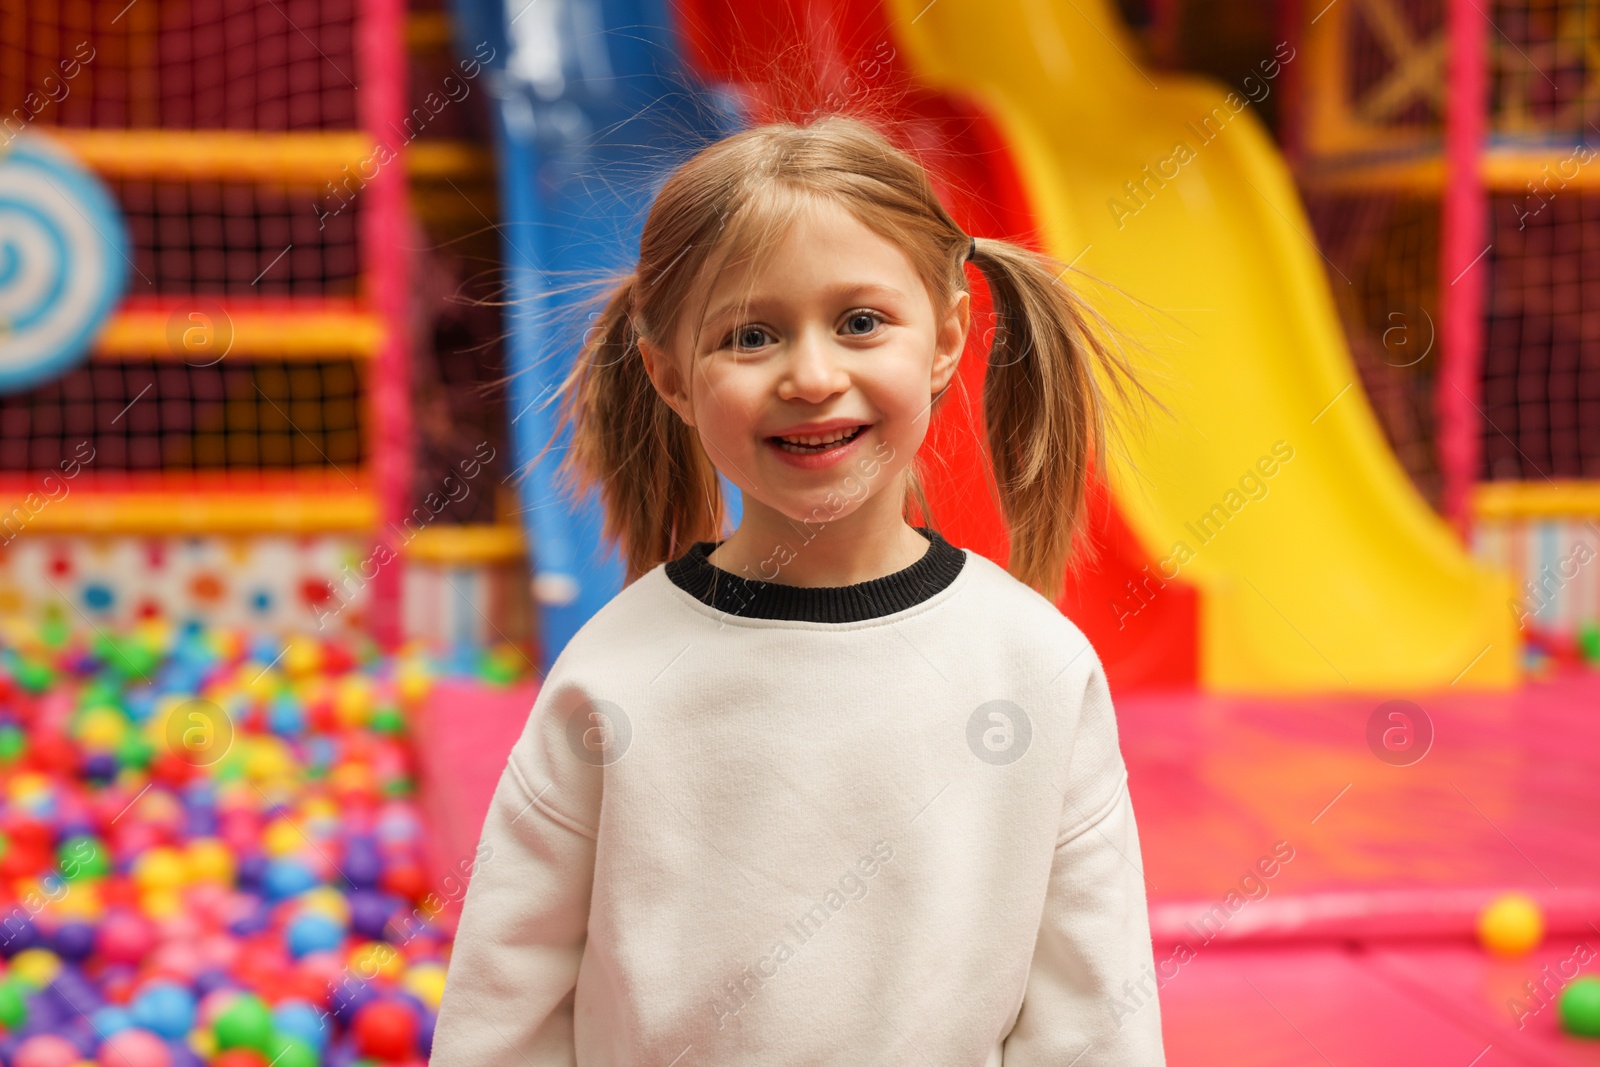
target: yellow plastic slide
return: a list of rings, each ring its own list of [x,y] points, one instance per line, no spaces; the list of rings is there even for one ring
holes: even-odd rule
[[[1251,103],[1279,90],[1286,66],[1304,60],[1285,42],[1236,87],[1144,71],[1131,58],[1135,48],[1105,0],[890,0],[889,10],[903,53],[927,83],[975,100],[999,123],[1022,172],[1041,233],[1052,253],[1107,284],[1086,292],[1112,323],[1139,343],[1129,354],[1176,419],[1155,415],[1143,432],[1125,436],[1126,463],[1111,465],[1110,480],[1119,505],[1155,562],[1141,597],[1159,597],[1164,578],[1193,582],[1200,590],[1200,684],[1221,692],[1357,691],[1382,693],[1439,687],[1506,688],[1517,682],[1519,648],[1510,577],[1477,565],[1414,488],[1388,447],[1357,378],[1330,295],[1330,282],[1292,180]]]

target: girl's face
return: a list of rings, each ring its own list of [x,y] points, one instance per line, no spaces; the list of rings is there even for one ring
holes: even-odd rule
[[[698,433],[712,463],[745,494],[746,520],[758,519],[761,506],[795,521],[826,522],[843,518],[877,496],[899,516],[903,471],[915,457],[928,429],[932,400],[952,378],[967,334],[969,297],[965,292],[937,315],[928,292],[903,252],[834,202],[817,201],[754,269],[729,269],[716,281],[708,302],[697,292],[678,328],[670,358],[642,344],[647,368],[662,395]],[[695,343],[693,315],[703,306],[707,312]]]

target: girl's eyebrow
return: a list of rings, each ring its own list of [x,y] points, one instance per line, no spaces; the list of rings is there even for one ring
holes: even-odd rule
[[[840,302],[872,296],[903,299],[905,294],[893,286],[875,282],[847,282],[835,284],[823,290],[823,297],[830,302]],[[754,297],[745,302],[728,302],[707,316],[704,322],[710,324],[718,322],[725,316],[741,309],[751,313],[759,313],[760,309],[782,302],[782,297],[762,295]]]

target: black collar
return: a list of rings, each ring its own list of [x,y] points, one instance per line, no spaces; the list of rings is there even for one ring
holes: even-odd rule
[[[954,582],[965,561],[966,553],[927,527],[913,527],[930,541],[930,548],[914,564],[886,576],[852,585],[829,587],[802,587],[745,578],[712,565],[707,557],[721,542],[697,541],[684,555],[665,564],[666,575],[674,584],[697,599],[727,614],[751,618],[832,623],[854,622],[894,614],[930,598]]]

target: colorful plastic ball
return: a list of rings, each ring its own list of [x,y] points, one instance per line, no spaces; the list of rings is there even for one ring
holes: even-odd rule
[[[98,932],[97,947],[100,957],[108,962],[137,964],[154,949],[158,935],[154,924],[145,917],[126,909],[115,909],[106,915]]]
[[[1592,976],[1580,976],[1567,985],[1562,991],[1558,1003],[1560,1022],[1563,1029],[1573,1035],[1587,1037],[1600,1037],[1600,979]]]
[[[352,1029],[360,1054],[383,1060],[400,1060],[412,1055],[416,1044],[420,1022],[416,1012],[408,1005],[394,998],[381,998],[368,1003],[356,1012]]]
[[[290,923],[287,929],[286,937],[290,953],[294,958],[299,959],[313,952],[338,948],[343,941],[345,934],[342,925],[324,915],[313,913],[300,915]]]
[[[253,1049],[229,1049],[221,1052],[208,1060],[209,1067],[269,1067],[270,1059],[267,1055]]]
[[[267,864],[262,886],[268,900],[277,901],[300,895],[318,884],[315,875],[305,863],[290,859],[275,859]]]
[[[133,1000],[131,1013],[135,1024],[164,1038],[180,1038],[188,1034],[194,1024],[197,1013],[197,1003],[193,994],[186,986],[171,982],[151,982]]]
[[[96,1032],[108,1036],[136,1026],[132,1012],[121,1006],[113,1004],[100,1007],[91,1013],[90,1020]]]
[[[80,878],[104,878],[110,871],[110,858],[106,853],[106,845],[97,837],[88,837],[70,837],[61,842],[61,848],[56,849],[56,862],[61,865],[61,872],[68,881],[76,881]]]
[[[429,1008],[436,1012],[441,1002],[447,970],[445,966],[432,962],[417,964],[408,968],[402,980],[402,987],[413,994]]]
[[[275,1034],[271,1051],[271,1067],[318,1067],[321,1058],[317,1050],[310,1044],[300,1037],[281,1034]]]
[[[1543,938],[1544,924],[1542,913],[1534,900],[1524,893],[1505,893],[1494,899],[1479,915],[1477,930],[1480,942],[1487,951],[1497,956],[1512,957],[1524,955],[1539,945]]]
[[[237,996],[218,1015],[212,1027],[219,1049],[251,1049],[266,1053],[270,1049],[272,1034],[272,1015],[260,998],[252,994],[245,993]]]
[[[326,1047],[329,1027],[325,1023],[322,1015],[310,1002],[291,998],[281,1003],[272,1010],[274,1030],[280,1036],[298,1038],[319,1054]]]
[[[103,1067],[171,1067],[171,1054],[167,1045],[155,1034],[147,1030],[132,1028],[108,1036],[99,1048],[97,1062]]]
[[[75,1067],[82,1059],[81,1051],[71,1042],[62,1037],[49,1034],[37,1034],[24,1039],[17,1048],[12,1061],[12,1067]]]
[[[28,985],[13,977],[9,977],[0,981],[0,1026],[14,1032],[22,1028],[28,1019],[27,997],[29,992]]]
[[[175,848],[164,846],[150,849],[138,856],[133,865],[132,871],[135,882],[145,891],[168,891],[180,889],[187,883],[189,875],[183,852]]]
[[[49,985],[61,971],[62,965],[60,958],[53,952],[46,948],[29,948],[12,956],[10,971],[11,976],[28,984],[41,989]]]
[[[50,937],[50,944],[61,959],[78,962],[88,958],[93,951],[95,934],[95,927],[86,921],[66,921],[59,925]]]

